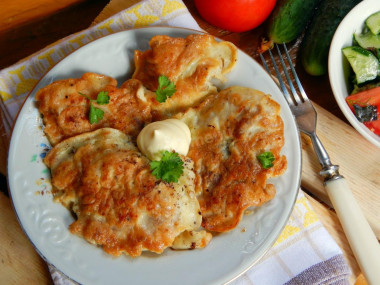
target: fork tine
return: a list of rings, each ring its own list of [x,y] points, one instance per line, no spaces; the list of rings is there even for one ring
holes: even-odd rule
[[[286,79],[296,105],[301,104],[302,102],[294,86],[289,74],[288,69],[284,61],[282,54],[280,50],[279,45],[275,44],[277,51]],[[288,57],[288,62],[291,68],[293,67]],[[286,50],[286,45],[284,44],[285,52]],[[294,73],[293,71],[293,75],[294,77]]]
[[[285,98],[290,105],[294,105],[294,103],[287,89],[283,80],[282,79],[281,73],[280,73],[277,65],[274,58],[272,53],[270,49],[268,51],[271,58],[272,63],[275,70],[276,76],[280,85],[280,87],[283,93]],[[271,74],[271,73],[264,57],[260,52],[260,57],[263,63],[264,67],[269,74]]]
[[[308,98],[298,77],[294,67],[285,43],[283,43],[283,47],[291,70],[294,78],[298,87],[300,93],[303,100],[303,101],[307,101],[308,99]]]
[[[271,74],[271,73],[267,64],[266,65],[266,61],[261,52],[260,54],[259,54],[262,61],[264,67],[266,71],[270,74]]]

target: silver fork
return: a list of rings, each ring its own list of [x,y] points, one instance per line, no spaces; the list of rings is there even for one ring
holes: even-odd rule
[[[268,52],[272,62],[275,75],[279,82],[280,87],[288,104],[296,119],[299,130],[307,135],[311,138],[314,150],[322,168],[319,174],[324,177],[324,184],[332,204],[338,216],[351,247],[361,269],[369,284],[380,284],[380,245],[352,193],[344,177],[339,174],[339,166],[332,164],[327,152],[323,146],[316,133],[316,128],[317,114],[312,104],[308,98],[299,80],[287,49],[286,44],[275,45],[273,49],[277,52],[281,64],[277,65],[274,54],[270,49]],[[259,54],[265,68],[270,75],[271,73],[263,54]],[[281,74],[280,69],[281,67],[287,82],[285,83]],[[281,47],[284,52],[281,52]]]

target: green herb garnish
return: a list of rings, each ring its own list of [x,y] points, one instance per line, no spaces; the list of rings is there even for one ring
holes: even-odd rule
[[[101,105],[108,104],[110,99],[110,96],[108,96],[108,92],[106,91],[101,91],[97,96],[96,103],[97,101],[97,104]]]
[[[257,156],[257,158],[264,169],[268,169],[272,167],[273,167],[273,163],[275,159],[273,153],[271,152],[264,152]]]
[[[152,170],[152,174],[158,179],[163,180],[167,182],[178,182],[178,178],[183,174],[183,162],[179,156],[176,152],[163,151],[160,161],[150,161],[150,169]]]
[[[104,111],[96,107],[91,102],[95,102],[100,105],[108,104],[110,99],[109,95],[108,97],[108,92],[104,91],[102,91],[98,93],[97,98],[96,100],[91,98],[83,93],[79,92],[79,94],[87,98],[90,102],[90,107],[89,118],[90,124],[97,123],[102,119],[104,115]]]
[[[169,97],[173,96],[176,91],[176,87],[174,83],[170,81],[170,80],[167,76],[161,75],[160,75],[158,79],[158,81],[159,85],[157,90],[155,92],[157,101],[161,103],[165,102]]]

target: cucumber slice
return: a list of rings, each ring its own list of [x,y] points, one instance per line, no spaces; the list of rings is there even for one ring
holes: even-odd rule
[[[378,75],[380,70],[380,65],[379,61],[376,56],[375,56],[369,51],[357,46],[349,46],[351,47],[346,47],[341,50],[349,62],[355,74],[356,78],[358,84],[375,79]]]
[[[365,49],[374,48],[379,49],[380,47],[380,34],[378,35],[374,35],[371,31],[367,31],[369,32],[358,34],[354,34],[354,38],[357,43],[363,48]]]
[[[377,12],[371,15],[366,19],[365,23],[368,28],[369,28],[372,33],[376,35],[379,34],[380,30],[380,11]]]

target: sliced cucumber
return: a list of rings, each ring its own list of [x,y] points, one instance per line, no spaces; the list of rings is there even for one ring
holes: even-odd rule
[[[380,47],[380,34],[376,35],[374,34],[370,31],[367,31],[369,32],[358,34],[354,34],[354,38],[359,45],[363,48],[365,49],[374,48],[379,49]]]
[[[351,47],[346,47],[341,50],[349,62],[355,74],[358,85],[359,84],[375,79],[378,75],[380,70],[380,65],[379,61],[376,56],[375,56],[369,51],[357,46],[349,46]]]
[[[372,33],[376,35],[379,34],[380,30],[380,11],[377,12],[371,15],[366,19],[365,23],[368,28],[369,28]]]

